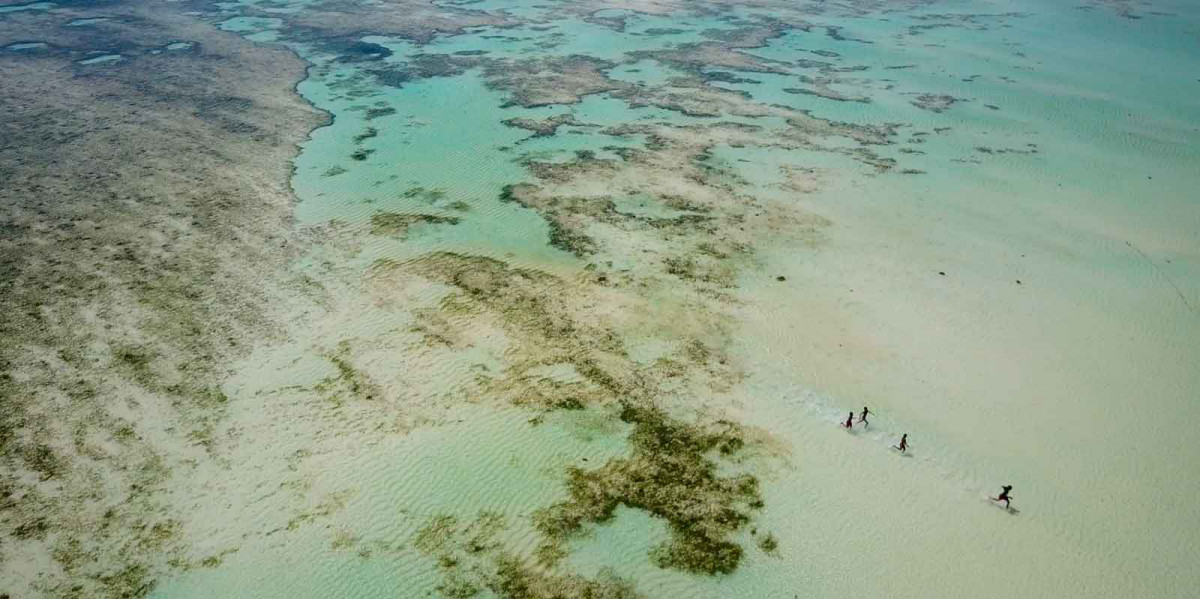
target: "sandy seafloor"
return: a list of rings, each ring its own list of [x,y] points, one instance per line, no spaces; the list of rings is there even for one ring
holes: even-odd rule
[[[312,65],[296,91],[334,119],[312,133],[295,162],[296,228],[324,233],[296,268],[326,282],[323,312],[301,315],[289,342],[260,346],[222,385],[231,402],[220,430],[238,432],[214,464],[201,466],[173,493],[195,554],[220,556],[201,567],[166,572],[150,597],[447,597],[447,567],[416,541],[433,517],[496,514],[507,524],[490,548],[531,563],[540,538],[531,516],[565,497],[563,471],[625,455],[627,429],[604,400],[577,410],[545,410],[519,401],[528,368],[498,397],[479,378],[504,378],[531,350],[495,319],[474,320],[445,344],[422,341],[422,323],[451,288],[443,281],[394,283],[381,265],[410,265],[435,252],[482,256],[570,281],[583,280],[600,262],[637,292],[606,287],[571,305],[591,324],[611,319],[633,364],[669,354],[679,330],[720,347],[725,378],[696,375],[659,401],[700,421],[727,418],[760,432],[766,448],[737,465],[758,477],[763,507],[730,537],[746,549],[735,572],[710,576],[660,567],[647,556],[668,535],[665,522],[629,505],[569,541],[567,555],[548,571],[591,577],[610,570],[646,597],[1188,597],[1200,587],[1200,447],[1193,429],[1200,415],[1200,6],[1187,2],[1108,3],[955,1],[822,12],[801,3],[786,16],[806,21],[740,52],[763,60],[687,70],[655,53],[782,14],[777,6],[684,8],[662,3],[619,2],[585,20],[536,1],[489,0],[457,7],[506,15],[521,23],[432,37],[423,43],[361,31],[369,57],[344,55],[288,24],[308,10],[304,3],[225,2],[203,16],[227,31],[292,49]],[[690,189],[651,168],[540,177],[536,163],[621,162],[624,148],[669,155],[688,143],[707,146],[703,160],[726,186],[711,202],[747,202],[778,220],[746,220],[754,247],[714,285],[639,280],[638,269],[714,231],[631,226],[584,209],[553,224],[534,202],[501,201],[504,186],[528,182],[566,197],[613,199],[618,214],[670,219],[681,214],[654,197]],[[522,104],[511,81],[534,75],[466,63],[389,82],[366,75],[382,63],[404,67],[422,53],[504,60],[587,56],[613,62],[600,70],[633,89],[586,90]],[[691,110],[647,100],[675,77],[744,93],[745,109],[702,100]],[[389,416],[325,393],[350,358]],[[540,138],[503,121],[566,114],[575,120]],[[599,241],[591,253],[547,241],[570,224]],[[789,138],[794,110],[842,129]],[[865,404],[874,412],[869,429],[842,430],[839,422]],[[537,376],[570,383],[580,375],[547,362]],[[1017,511],[1007,512],[987,500],[1011,483]],[[653,127],[674,129],[682,145],[654,144]],[[478,597],[518,597],[473,579]],[[887,136],[884,143],[862,144],[858,127]],[[910,435],[907,456],[890,449],[902,433]],[[755,541],[769,532],[779,545],[768,552]]]

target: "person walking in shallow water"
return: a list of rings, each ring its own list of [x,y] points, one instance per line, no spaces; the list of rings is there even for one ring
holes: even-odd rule
[[[867,421],[867,417],[870,413],[868,407],[864,406],[860,416],[860,422],[864,424],[864,426],[869,425],[869,422]]]
[[[1002,488],[1002,493],[998,497],[990,498],[994,501],[998,502],[1003,501],[1006,509],[1011,509],[1010,506],[1011,497],[1009,494],[1012,489],[1012,485],[1003,485]]]
[[[853,426],[854,415],[853,412],[849,412],[849,415],[845,423],[843,424],[844,428],[851,429]]]
[[[902,453],[906,453],[907,445],[907,435],[905,432],[902,437],[898,445],[892,447],[899,450]]]

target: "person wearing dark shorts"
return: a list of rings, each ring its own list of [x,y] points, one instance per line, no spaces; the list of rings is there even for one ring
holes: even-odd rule
[[[997,497],[991,499],[998,502],[1002,500],[1005,504],[1006,509],[1010,509],[1010,505],[1011,497],[1009,494],[1012,489],[1012,485],[1003,485],[1002,488],[1002,493]]]
[[[898,450],[902,453],[906,453],[907,445],[907,435],[905,432],[902,437],[898,445],[893,447]]]
[[[844,428],[851,429],[853,425],[854,416],[853,412],[850,412],[846,422],[843,424]]]

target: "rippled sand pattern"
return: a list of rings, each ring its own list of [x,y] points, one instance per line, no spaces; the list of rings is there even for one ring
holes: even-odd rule
[[[967,2],[392,1],[248,1],[97,5],[0,3],[0,106],[11,107],[0,168],[14,183],[2,197],[4,350],[0,354],[0,597],[495,597],[499,599],[725,597],[1186,597],[1196,587],[1200,478],[1190,427],[1200,411],[1200,206],[1195,199],[1200,159],[1200,10],[1186,2]],[[839,425],[866,404],[874,416],[848,430]],[[1014,510],[989,500],[1011,483]]]

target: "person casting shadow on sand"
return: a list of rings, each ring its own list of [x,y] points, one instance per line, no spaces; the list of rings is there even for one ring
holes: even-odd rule
[[[848,417],[846,421],[843,425],[843,427],[848,429],[852,429],[853,425],[854,416],[853,412],[850,412]]]
[[[907,445],[907,434],[903,434],[901,439],[898,445],[893,446],[893,448],[898,450],[902,453],[906,453]]]
[[[1002,493],[997,497],[989,498],[993,501],[999,502],[1002,501],[1005,503],[1005,508],[1011,510],[1010,504],[1011,498],[1009,494],[1012,489],[1012,485],[1003,485],[1002,488]]]

